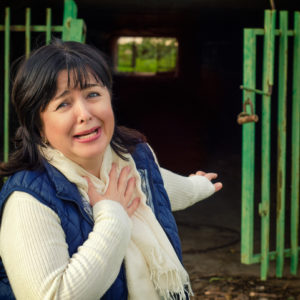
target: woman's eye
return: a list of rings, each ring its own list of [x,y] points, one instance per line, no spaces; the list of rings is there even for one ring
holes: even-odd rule
[[[56,110],[58,110],[62,108],[67,106],[69,104],[67,102],[63,102],[61,103],[57,106]]]
[[[97,92],[90,92],[88,95],[89,98],[92,98],[100,96],[101,95]]]

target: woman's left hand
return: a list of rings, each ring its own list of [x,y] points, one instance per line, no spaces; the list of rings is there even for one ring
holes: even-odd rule
[[[196,171],[198,172],[188,175],[191,176],[203,176],[210,180],[210,181],[217,178],[218,176],[218,174],[216,173],[208,173],[201,171]],[[218,183],[214,183],[215,190],[216,192],[222,189],[223,185],[221,182],[216,182]]]

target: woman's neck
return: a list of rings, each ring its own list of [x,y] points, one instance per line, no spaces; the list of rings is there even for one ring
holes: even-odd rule
[[[103,157],[93,160],[89,160],[87,161],[77,162],[77,163],[88,172],[97,177],[98,178],[100,178],[100,170],[102,165]]]

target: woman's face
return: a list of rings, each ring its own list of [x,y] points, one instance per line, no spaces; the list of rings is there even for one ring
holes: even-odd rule
[[[68,88],[68,74],[66,70],[62,70],[59,74],[57,81],[57,92],[46,108],[41,114],[41,118],[43,126],[43,135],[48,141],[52,147],[58,149],[67,157],[91,172],[90,168],[95,168],[98,172],[102,163],[103,154],[107,146],[110,142],[114,131],[114,117],[111,104],[111,99],[108,89],[97,82],[93,75],[89,74],[87,87],[83,89],[70,85]],[[70,84],[74,81],[70,73]]]

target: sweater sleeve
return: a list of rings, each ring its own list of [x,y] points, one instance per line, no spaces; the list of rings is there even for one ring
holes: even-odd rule
[[[210,196],[215,192],[215,188],[211,181],[204,176],[199,176],[197,175],[189,177],[182,176],[160,167],[161,174],[163,178],[165,188],[168,194],[170,200],[172,211],[182,210],[194,204],[199,201],[204,199]]]
[[[14,192],[7,201],[2,218],[0,237],[0,253],[11,285],[17,299],[99,299],[108,289],[116,278],[125,255],[130,238],[132,224],[130,219],[125,211],[119,203],[109,200],[102,200],[93,207],[93,211],[95,223],[93,229],[86,240],[70,258],[68,248],[58,215],[52,210],[27,193],[21,192]]]
[[[148,145],[152,153],[155,161],[159,167],[164,183],[165,188],[169,197],[172,211],[182,210],[210,196],[215,192],[215,188],[211,181],[204,176],[197,176],[186,177],[172,172],[159,166],[159,163],[155,154],[152,148]]]

